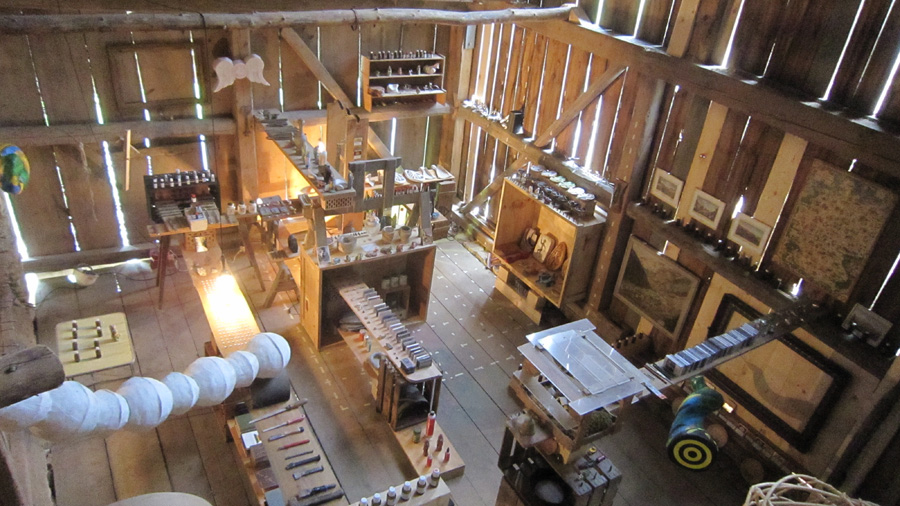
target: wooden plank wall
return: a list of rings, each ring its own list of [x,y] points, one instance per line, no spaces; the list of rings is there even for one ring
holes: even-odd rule
[[[659,204],[648,192],[653,169],[659,168],[685,182],[678,207],[671,210],[677,219],[690,219],[687,212],[695,190],[702,190],[725,202],[725,214],[714,234],[725,239],[735,207],[774,228],[768,248],[751,260],[774,272],[788,287],[800,277],[771,258],[806,177],[816,159],[828,162],[900,194],[900,180],[777,128],[750,113],[733,110],[668,83],[656,112],[636,108],[641,92],[640,68],[631,68],[580,114],[580,118],[554,140],[560,156],[570,156],[600,175],[641,187],[639,192],[626,191],[625,207],[642,195]],[[803,100],[827,99],[827,107],[846,108],[849,117],[869,117],[891,130],[900,124],[900,72],[891,74],[900,51],[900,3],[889,0],[772,3],[761,0],[689,0],[637,2],[599,0],[580,3],[591,18],[613,33],[631,35],[650,44],[672,44],[670,54],[703,64],[725,66],[722,71],[761,77],[764,84],[790,90]],[[766,306],[755,296],[729,284],[709,265],[667,243],[652,226],[637,226],[617,208],[610,211],[614,236],[609,235],[600,248],[592,293],[573,312],[581,311],[605,326],[625,332],[650,331],[660,355],[697,342],[710,324],[723,293],[734,293],[752,304]],[[614,54],[580,52],[563,40],[551,39],[510,24],[481,27],[478,50],[472,64],[471,95],[503,114],[524,107],[526,132],[538,135],[582,88],[616,63]],[[680,336],[669,339],[612,295],[626,240],[632,234],[660,248],[703,281]],[[865,417],[881,394],[897,384],[898,366],[878,378],[812,335],[804,333],[801,338],[841,364],[854,377],[853,407],[840,409],[808,454],[798,453],[756,419],[748,422],[809,470],[826,475],[834,471],[850,440],[864,437],[851,419]],[[805,279],[802,293],[835,304],[835,311],[844,315],[856,301],[900,325],[900,275],[890,275],[900,252],[900,210],[896,210],[881,234],[852,295],[846,300],[834,301],[825,288]],[[516,155],[473,125],[466,139],[469,184],[461,195],[465,201],[483,189]],[[658,114],[658,123],[647,131],[650,152],[644,165],[630,172],[630,166],[641,161],[633,124],[650,113]],[[900,346],[900,329],[890,333],[887,354]],[[493,206],[481,216],[490,228]]]
[[[221,56],[240,58],[247,55],[231,55],[228,31],[212,29],[200,32],[172,31],[87,33],[31,36],[0,36],[4,50],[0,60],[8,70],[0,77],[0,123],[7,125],[59,125],[73,123],[91,124],[135,120],[159,121],[197,117],[198,104],[204,118],[228,117],[233,112],[234,87],[211,93],[215,79],[209,63]],[[122,246],[110,174],[114,175],[128,240],[132,245],[149,242],[144,226],[148,223],[142,175],[208,168],[220,179],[223,203],[239,200],[235,137],[134,139],[129,191],[125,191],[125,130],[120,141],[109,143],[109,159],[101,144],[33,147],[24,150],[32,166],[32,178],[26,191],[12,199],[22,235],[32,257],[92,249]],[[304,42],[316,53],[346,93],[356,101],[360,51],[429,49],[445,55],[449,49],[449,29],[438,30],[434,25],[371,25],[360,27],[294,27]],[[323,108],[331,99],[301,60],[282,39],[279,30],[269,28],[250,31],[250,49],[266,61],[264,75],[270,85],[251,84],[254,109],[305,110]],[[154,44],[189,43],[193,40],[201,94],[199,101],[176,105],[123,105],[121,96],[154,98],[168,93],[157,88],[168,77],[166,60],[142,49],[143,62],[132,49]],[[395,151],[410,168],[437,162],[443,122],[423,117],[398,120]],[[303,184],[281,154],[262,136],[256,137],[259,195],[291,195]],[[193,86],[181,79],[172,88],[189,89]],[[117,57],[110,57],[110,50],[118,48]]]

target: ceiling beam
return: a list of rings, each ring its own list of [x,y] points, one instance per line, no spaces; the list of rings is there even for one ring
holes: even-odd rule
[[[548,8],[507,9],[471,12],[450,11],[434,9],[410,9],[398,8],[236,13],[176,13],[78,14],[0,15],[0,33],[13,34],[61,33],[95,31],[131,31],[225,29],[288,27],[300,25],[358,25],[362,23],[387,23],[461,25],[565,19],[575,6],[568,4],[562,7]]]
[[[127,130],[131,130],[133,138],[194,137],[198,135],[234,135],[236,127],[235,120],[229,118],[181,119],[166,121],[132,121],[109,123],[101,125],[94,123],[53,125],[47,126],[16,126],[0,127],[0,137],[4,142],[23,147],[99,143],[103,141],[114,142],[125,139]]]
[[[316,78],[326,89],[332,97],[342,105],[344,109],[351,109],[354,105],[352,101],[328,71],[318,58],[293,28],[284,28],[281,33],[282,37],[300,58]]]
[[[900,179],[900,137],[885,130],[875,121],[869,118],[847,116],[845,112],[828,110],[819,102],[807,100],[773,88],[758,80],[739,77],[725,73],[724,69],[701,65],[667,54],[662,47],[645,44],[631,37],[617,36],[573,14],[568,21],[554,20],[543,22],[527,22],[521,24],[544,35],[589,52],[604,56],[614,55],[616,59],[645,73],[679,86],[692,93],[710,99],[736,111],[741,111],[784,131],[798,136],[847,157],[859,159],[861,163]]]

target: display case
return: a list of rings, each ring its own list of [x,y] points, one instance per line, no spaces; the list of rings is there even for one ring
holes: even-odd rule
[[[397,103],[445,103],[445,91],[443,87],[443,73],[445,61],[442,55],[419,52],[423,57],[393,58],[361,57],[363,97],[365,110],[371,111],[375,107]]]
[[[565,302],[581,299],[587,292],[605,220],[592,215],[584,219],[578,219],[568,216],[532,196],[527,190],[507,178],[503,183],[495,239],[492,254],[500,265],[538,296],[561,308]],[[539,234],[552,234],[556,245],[565,244],[566,256],[560,267],[553,269],[547,260],[539,261],[532,252],[522,248],[523,238],[530,229],[537,229]],[[553,282],[545,282],[548,275],[543,273],[550,273]]]

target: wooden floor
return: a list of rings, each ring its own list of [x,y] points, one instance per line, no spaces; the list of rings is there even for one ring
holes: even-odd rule
[[[494,275],[458,241],[442,241],[438,249],[430,312],[426,323],[414,326],[416,334],[433,353],[445,376],[438,419],[467,465],[464,476],[449,481],[455,502],[462,506],[493,505],[501,477],[496,465],[506,417],[520,409],[506,387],[521,358],[515,347],[524,343],[526,334],[539,329],[493,289]],[[218,416],[209,407],[171,418],[155,430],[143,433],[121,432],[107,438],[53,445],[50,451],[59,506],[101,505],[139,494],[158,491],[176,491],[197,494],[217,506],[250,504]],[[283,292],[271,308],[261,308],[263,296],[242,255],[232,265],[265,330],[281,333],[291,340],[294,354],[288,369],[295,389],[310,400],[306,410],[350,501],[413,477],[412,470],[403,465],[401,449],[373,405],[367,377],[345,345],[335,345],[318,353],[299,328],[294,297]],[[38,295],[39,341],[51,345],[56,322],[124,310],[134,337],[137,359],[133,373],[159,378],[171,371],[180,371],[201,354],[211,334],[187,273],[177,272],[169,276],[163,309],[155,309],[156,291],[145,263],[133,263],[106,270],[93,287],[74,290],[59,278],[42,281]],[[747,489],[734,465],[723,458],[708,472],[694,474],[671,465],[665,455],[666,427],[658,415],[667,408],[641,402],[623,416],[621,430],[598,444],[624,474],[615,506],[720,506],[741,504]],[[120,369],[78,379],[97,388],[115,389],[132,371]],[[264,276],[274,277],[269,268]]]

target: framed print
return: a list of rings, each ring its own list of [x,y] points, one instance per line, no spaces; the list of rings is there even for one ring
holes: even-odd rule
[[[725,203],[700,189],[696,189],[694,193],[688,213],[691,217],[706,226],[712,229],[717,229],[725,209]]]
[[[727,238],[741,246],[748,252],[755,255],[761,255],[772,228],[745,214],[741,213],[732,221]]]
[[[894,191],[874,183],[844,169],[820,160],[813,160],[810,173],[804,181],[784,226],[784,232],[779,239],[772,257],[773,262],[796,275],[812,282],[838,300],[848,301],[898,201],[898,196]]]
[[[650,190],[650,193],[658,198],[663,202],[673,207],[677,207],[679,202],[683,185],[682,181],[661,169],[657,168],[654,173],[653,179]]]
[[[802,453],[808,451],[831,411],[835,406],[847,381],[847,373],[811,347],[792,335],[786,335],[728,361],[707,372],[706,376],[750,413]],[[760,313],[734,295],[725,294],[709,329],[708,337],[721,335],[759,317]]]
[[[614,295],[629,307],[649,320],[665,334],[672,338],[677,338],[699,287],[700,279],[689,271],[647,244],[633,236],[629,240],[623,265],[619,272]]]

